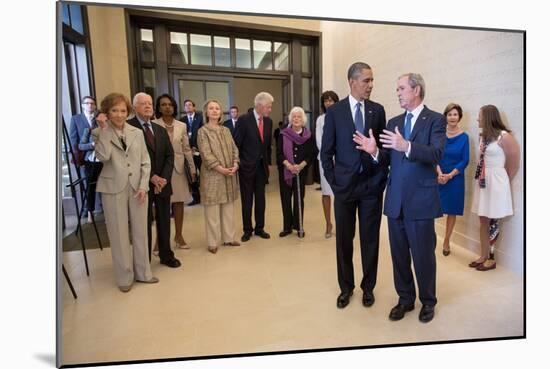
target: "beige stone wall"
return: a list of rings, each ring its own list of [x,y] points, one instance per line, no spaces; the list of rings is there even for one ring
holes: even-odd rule
[[[458,218],[452,242],[475,251],[479,250],[479,221],[477,215],[471,213],[471,198],[475,168],[479,152],[477,139],[479,132],[476,119],[480,107],[487,104],[494,104],[499,108],[505,122],[515,135],[523,151],[524,120],[523,87],[523,34],[513,33],[364,24],[348,24],[336,22],[322,22],[323,42],[323,89],[334,89],[341,97],[345,97],[349,91],[346,79],[347,67],[357,60],[368,62],[374,70],[375,84],[372,99],[385,105],[388,119],[403,112],[398,104],[395,91],[396,80],[399,75],[409,72],[422,73],[427,86],[426,105],[434,110],[442,112],[449,102],[456,102],[464,108],[464,115],[461,126],[470,135],[470,164],[466,171],[466,195],[464,216]],[[520,170],[512,184],[515,215],[506,219],[503,223],[501,238],[498,243],[498,263],[503,263],[521,274],[523,266],[523,218],[524,214],[523,193],[523,177],[524,163],[522,157]],[[436,229],[440,237],[444,235],[444,217],[436,222]]]
[[[92,60],[94,74],[96,94],[99,101],[108,94],[112,92],[120,92],[130,97],[130,83],[128,57],[127,42],[123,8],[96,6],[87,6],[91,42]]]

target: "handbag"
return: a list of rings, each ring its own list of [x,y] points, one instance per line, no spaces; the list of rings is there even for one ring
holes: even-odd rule
[[[72,152],[72,156],[73,156],[72,160],[73,164],[80,167],[80,166],[84,165],[85,153],[85,152],[78,149],[79,148],[74,148]]]
[[[185,158],[184,163],[184,172],[186,176],[188,185],[189,187],[189,189],[192,193],[193,188],[193,184],[196,182],[197,186],[198,184],[198,177],[199,176],[195,175],[196,180],[194,181],[193,182],[193,178],[190,166],[188,162],[187,158]]]

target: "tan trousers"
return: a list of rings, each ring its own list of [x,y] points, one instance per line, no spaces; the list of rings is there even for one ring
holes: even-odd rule
[[[207,243],[209,247],[216,247],[222,243],[220,242],[233,242],[235,237],[234,216],[234,202],[229,202],[224,204],[210,205],[204,205],[205,222],[206,226]]]
[[[151,279],[153,275],[151,271],[148,255],[147,236],[147,197],[143,204],[139,204],[137,199],[134,198],[135,192],[128,183],[126,188],[118,194],[102,193],[104,213],[109,239],[116,280],[118,286],[128,286],[132,284],[134,279],[143,281]],[[132,244],[130,242],[130,230],[131,234]]]

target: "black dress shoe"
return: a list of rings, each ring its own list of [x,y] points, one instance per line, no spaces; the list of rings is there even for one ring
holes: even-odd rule
[[[160,263],[172,268],[177,268],[181,266],[181,262],[177,259],[175,257],[170,259],[165,260],[161,260]]]
[[[408,305],[404,305],[398,304],[394,307],[393,307],[390,313],[389,318],[390,320],[395,321],[401,320],[404,317],[405,313],[414,310],[414,304]]]
[[[254,234],[264,239],[269,239],[270,237],[270,235],[266,232],[263,230],[257,230],[259,231],[255,231]]]
[[[244,233],[241,238],[242,243],[243,242],[245,242],[249,241],[252,235],[252,232],[244,232]]]
[[[284,230],[279,233],[279,237],[284,237],[292,233],[292,231],[290,230]]]
[[[433,319],[435,311],[435,306],[423,305],[419,314],[419,320],[424,323],[428,323],[429,322]]]
[[[351,292],[341,292],[337,299],[337,307],[341,309],[346,307],[349,303],[350,298],[353,294],[353,291],[349,291]]]
[[[374,295],[372,291],[364,291],[363,294],[362,302],[365,307],[369,307],[373,305],[375,301],[375,299]]]

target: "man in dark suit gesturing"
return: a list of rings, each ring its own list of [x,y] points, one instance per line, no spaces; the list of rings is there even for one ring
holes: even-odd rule
[[[160,263],[176,269],[182,263],[175,257],[170,245],[170,197],[172,193],[171,178],[174,162],[174,152],[167,131],[162,127],[150,120],[153,115],[153,103],[150,95],[140,92],[134,96],[133,105],[136,116],[128,121],[128,123],[142,130],[151,161],[149,200],[148,215],[148,235],[149,257],[151,257],[151,250],[152,238],[151,234],[153,202],[156,210],[155,215],[159,248]]]
[[[355,234],[356,212],[359,216],[359,230],[363,277],[361,283],[363,294],[362,302],[365,307],[371,307],[375,300],[373,290],[376,284],[379,246],[379,233],[382,211],[382,197],[387,178],[388,166],[388,153],[377,146],[378,137],[386,125],[385,111],[382,105],[369,100],[373,85],[373,71],[367,63],[358,62],[351,65],[348,70],[348,80],[350,88],[350,95],[329,108],[326,114],[321,149],[321,158],[325,177],[333,190],[336,225],[336,245],[338,281],[341,292],[337,299],[337,308],[347,307],[354,288],[353,249],[353,241]],[[362,152],[356,149],[354,134],[365,140],[369,152]]]
[[[239,151],[240,161],[239,176],[242,207],[243,229],[244,233],[241,239],[242,243],[248,241],[253,233],[266,240],[271,236],[264,230],[265,220],[265,186],[268,182],[271,153],[272,120],[268,116],[271,112],[273,100],[273,96],[266,92],[261,92],[256,95],[252,111],[240,117],[237,122],[237,128],[234,139]],[[255,226],[253,229],[251,220],[252,214],[253,199],[254,201]]]
[[[389,320],[401,320],[407,312],[413,310],[416,297],[416,293],[411,264],[411,254],[414,267],[422,308],[419,315],[420,322],[428,322],[432,320],[436,303],[436,259],[435,255],[436,239],[434,224],[434,218],[442,216],[438,187],[436,167],[443,154],[446,141],[446,123],[443,115],[427,108],[423,103],[425,92],[425,82],[420,74],[409,73],[399,77],[397,84],[397,93],[400,105],[406,111],[388,122],[387,130],[379,136],[384,148],[390,149],[391,166],[384,206],[384,213],[388,218],[388,225],[395,286],[399,299],[398,304],[390,311]]]

